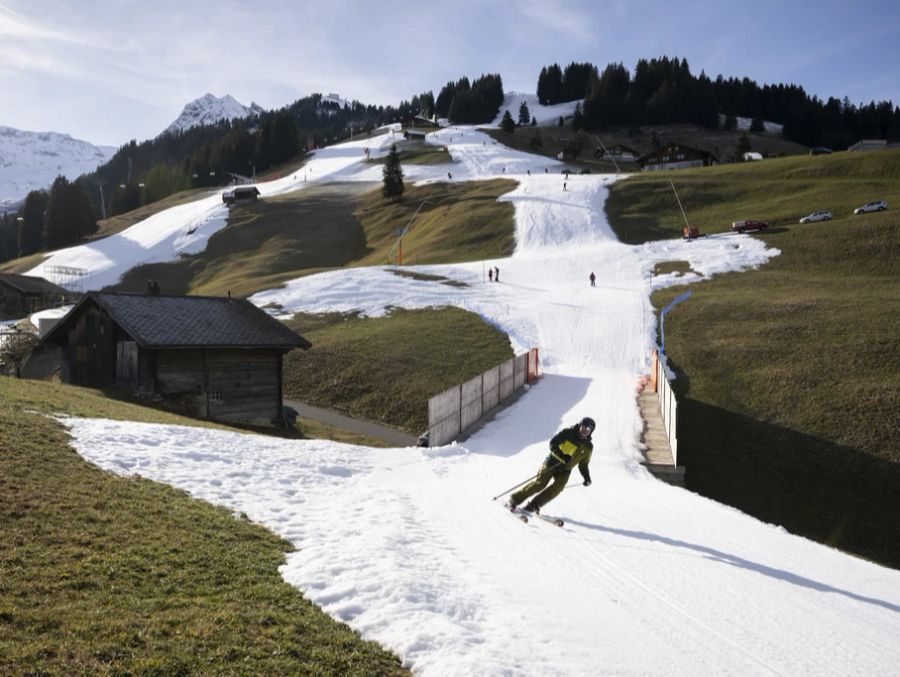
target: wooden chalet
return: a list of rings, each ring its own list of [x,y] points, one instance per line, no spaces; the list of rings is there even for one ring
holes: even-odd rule
[[[681,144],[669,143],[643,155],[639,160],[642,170],[647,171],[678,169],[713,165],[719,163],[718,158],[709,152]]]
[[[623,144],[615,144],[606,148],[597,148],[594,153],[594,158],[607,158],[615,160],[628,161],[635,161],[641,156],[639,152]]]
[[[117,385],[158,401],[183,414],[225,422],[263,426],[279,425],[282,420],[282,357],[293,348],[308,349],[312,344],[243,298],[90,292],[42,339],[42,344],[62,347],[61,379],[66,383],[97,387]]]
[[[67,304],[73,302],[73,296],[71,292],[40,277],[31,276],[9,273],[0,273],[0,319],[16,319],[24,317],[38,311]]]

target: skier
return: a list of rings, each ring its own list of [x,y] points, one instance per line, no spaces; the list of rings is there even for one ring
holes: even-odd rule
[[[488,271],[489,281],[493,282],[493,268],[489,268]]]
[[[543,462],[535,478],[510,497],[507,506],[510,511],[515,511],[518,505],[527,498],[534,496],[523,508],[527,512],[539,513],[541,508],[559,494],[565,487],[572,470],[577,466],[583,478],[583,486],[591,486],[591,480],[588,466],[591,458],[593,447],[591,436],[596,426],[594,419],[585,416],[581,421],[573,426],[561,430],[549,441],[550,453]],[[552,479],[553,483],[547,487]]]
[[[591,286],[593,287],[597,286],[595,284],[596,277],[594,273],[595,272],[591,272],[589,277]]]
[[[499,268],[495,266],[494,269],[494,280],[495,282],[499,282]]]

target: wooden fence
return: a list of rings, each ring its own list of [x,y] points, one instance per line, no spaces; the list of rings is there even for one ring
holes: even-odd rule
[[[434,396],[428,401],[428,437],[430,446],[440,446],[450,443],[489,414],[498,406],[526,384],[534,382],[539,375],[539,365],[538,348],[533,348],[528,352],[513,358],[467,381]]]
[[[674,465],[677,465],[677,401],[665,373],[663,362],[659,357],[658,352],[653,350],[653,365],[651,381],[652,386],[657,395],[663,420],[664,427],[671,451]]]

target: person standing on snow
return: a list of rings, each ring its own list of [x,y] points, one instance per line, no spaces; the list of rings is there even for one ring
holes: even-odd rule
[[[592,455],[593,445],[591,437],[596,425],[594,419],[587,416],[574,426],[562,429],[549,441],[550,453],[544,461],[534,479],[512,495],[507,504],[509,511],[515,511],[518,505],[527,498],[534,496],[523,508],[525,511],[539,513],[541,508],[556,497],[565,487],[572,470],[577,466],[583,478],[583,486],[591,486],[591,480],[588,466]],[[548,486],[552,479],[553,483]]]
[[[493,268],[489,268],[488,271],[489,282],[492,282],[493,280]]]
[[[589,277],[591,286],[593,287],[597,286],[595,284],[596,277],[594,273],[595,272],[591,272]]]

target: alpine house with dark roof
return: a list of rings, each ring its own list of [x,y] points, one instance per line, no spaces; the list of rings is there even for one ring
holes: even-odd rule
[[[66,304],[71,300],[73,295],[65,289],[50,282],[44,278],[10,273],[0,273],[0,319],[21,318],[37,311]]]
[[[168,407],[196,417],[238,424],[265,426],[282,424],[282,357],[293,348],[309,349],[311,343],[243,298],[90,292],[44,337],[42,343],[61,345],[63,357],[61,375],[63,382],[93,387],[124,386],[139,394],[163,400]]]

